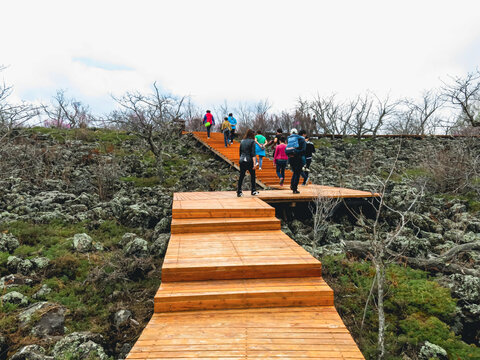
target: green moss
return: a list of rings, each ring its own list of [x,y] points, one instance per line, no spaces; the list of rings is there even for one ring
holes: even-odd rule
[[[127,182],[131,182],[133,183],[135,187],[152,187],[160,184],[161,182],[159,177],[158,176],[146,177],[135,177],[129,176],[131,177],[121,177],[120,180],[123,181]]]
[[[98,242],[102,243],[103,247],[110,248],[117,245],[121,239],[124,234],[128,232],[135,232],[135,229],[129,228],[120,224],[114,220],[109,220],[102,222],[97,229],[89,232],[93,239]]]
[[[28,130],[32,133],[49,134],[54,139],[62,143],[66,140],[81,140],[87,142],[101,142],[110,143],[116,145],[121,145],[124,141],[135,139],[136,136],[122,131],[103,129],[63,129],[55,128],[35,127]]]
[[[456,300],[452,298],[449,289],[444,288],[429,277],[428,273],[397,265],[390,265],[387,270],[385,305],[387,327],[386,334],[386,346],[389,359],[394,359],[406,349],[410,349],[414,353],[418,352],[422,342],[428,340],[444,348],[447,352],[450,359],[471,359],[480,357],[480,348],[468,345],[455,336],[450,327],[454,320],[456,309]],[[374,307],[375,301],[375,292],[366,313],[363,329],[360,322],[363,316],[364,308],[375,274],[374,269],[368,261],[348,259],[343,255],[336,256],[326,256],[322,258],[322,267],[325,277],[334,290],[336,307],[344,319],[366,358],[375,358],[378,326],[377,314]]]
[[[480,358],[480,348],[466,344],[457,337],[444,322],[433,316],[425,318],[424,314],[415,313],[400,322],[400,328],[403,332],[398,338],[400,345],[421,345],[423,342],[428,341],[440,346],[446,350],[450,359],[476,359]]]
[[[316,148],[323,148],[321,147],[327,148],[331,148],[332,146],[331,142],[329,139],[323,138],[319,138],[321,139],[317,139],[313,140],[313,142]]]
[[[420,167],[416,167],[418,168],[413,168],[404,170],[403,174],[405,178],[406,177],[412,178],[414,179],[428,177],[432,175],[425,169]]]
[[[355,137],[346,136],[342,138],[342,141],[346,144],[357,144],[361,141],[359,139]]]
[[[480,200],[478,197],[477,193],[473,192],[468,192],[470,193],[462,194],[463,195],[455,194],[442,194],[438,196],[448,201],[455,200],[462,200],[467,202],[467,208],[469,212],[475,213],[480,211]]]
[[[452,321],[456,310],[456,301],[451,297],[450,290],[441,286],[434,281],[428,280],[426,272],[409,268],[404,268],[397,266],[391,266],[388,273],[388,277],[390,281],[390,290],[393,294],[385,304],[385,308],[390,312],[406,314],[413,314],[418,312],[435,316],[445,321]]]

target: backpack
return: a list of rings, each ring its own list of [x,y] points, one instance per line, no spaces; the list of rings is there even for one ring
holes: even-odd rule
[[[294,136],[292,135],[288,137],[287,141],[287,145],[285,149],[285,152],[288,157],[292,157],[293,156],[297,153],[299,145],[298,138],[298,136]]]

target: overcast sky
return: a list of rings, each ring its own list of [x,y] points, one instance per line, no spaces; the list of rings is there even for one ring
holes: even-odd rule
[[[141,1],[73,1],[3,0],[1,6],[2,39],[0,49],[0,63],[9,67],[0,74],[6,83],[14,86],[14,100],[48,101],[57,89],[65,89],[68,96],[88,103],[95,114],[107,113],[115,107],[110,94],[119,95],[128,90],[148,91],[155,80],[165,92],[191,96],[194,102],[206,108],[227,100],[229,104],[267,99],[278,109],[291,109],[297,98],[335,92],[346,97],[369,90],[395,96],[418,96],[423,89],[436,87],[449,75],[463,75],[476,69],[480,63],[480,0],[443,1],[439,0],[394,1],[382,0],[320,1],[282,0],[230,1]]]

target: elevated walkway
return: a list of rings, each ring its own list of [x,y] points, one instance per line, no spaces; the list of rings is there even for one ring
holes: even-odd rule
[[[213,152],[239,170],[239,142],[234,142],[230,147],[225,147],[223,133],[212,132],[209,140],[206,133],[207,132],[192,132],[195,138],[201,142]],[[256,179],[258,184],[263,188],[270,187],[274,187],[278,186],[279,182],[274,165],[273,161],[266,157],[263,160],[262,170],[256,169]],[[284,187],[288,189],[290,185],[291,179],[293,173],[287,168],[285,174]],[[270,149],[266,149],[267,153],[273,151]]]
[[[333,292],[321,277],[321,263],[280,230],[280,221],[275,218],[274,208],[263,200],[274,202],[290,196],[282,191],[261,191],[262,199],[253,197],[237,198],[234,192],[175,193],[172,211],[172,233],[162,269],[162,283],[154,299],[154,314],[126,359],[274,359],[364,359],[333,305]],[[352,189],[323,189],[330,196],[375,196],[369,193],[356,194]],[[310,195],[310,200],[322,189],[316,189]]]

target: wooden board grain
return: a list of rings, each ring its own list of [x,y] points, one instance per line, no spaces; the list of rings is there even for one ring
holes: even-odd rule
[[[280,221],[274,217],[274,209],[259,197],[237,198],[234,192],[175,193],[172,208],[172,230],[162,269],[162,283],[154,298],[154,314],[126,359],[273,359],[364,359],[333,306],[334,293],[321,277],[321,263],[280,230]],[[289,197],[282,191],[261,192],[272,201]],[[349,189],[324,189],[324,192],[349,193]],[[319,189],[313,189],[309,197]]]

